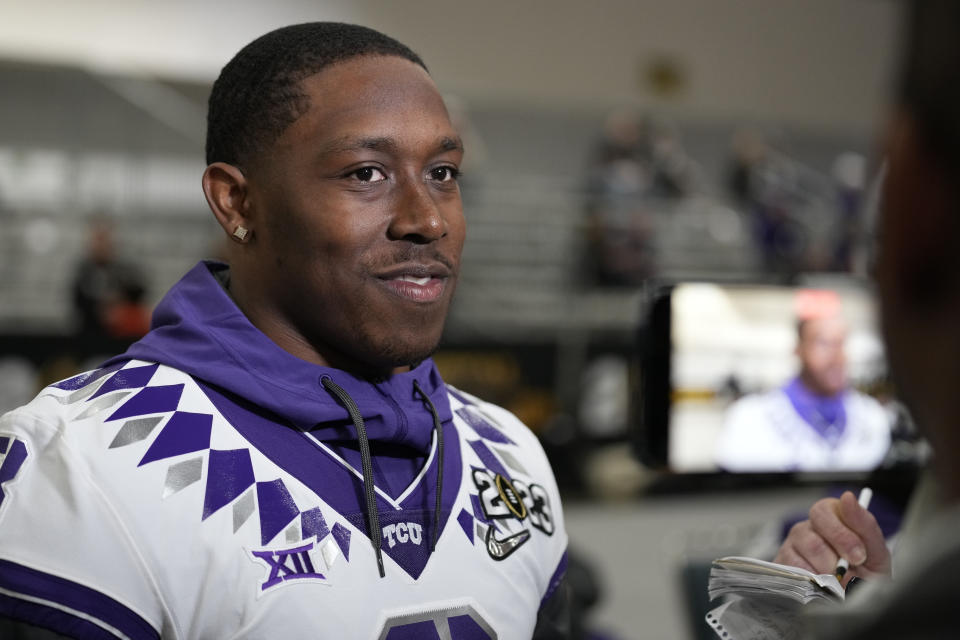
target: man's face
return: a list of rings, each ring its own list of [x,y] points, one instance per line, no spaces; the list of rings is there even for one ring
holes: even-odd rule
[[[844,349],[847,332],[846,324],[840,315],[810,319],[804,322],[800,330],[797,353],[801,363],[801,375],[804,381],[811,390],[821,395],[831,395],[841,392],[846,386],[846,359]]]
[[[249,248],[255,253],[259,295],[257,315],[266,314],[295,340],[303,340],[329,365],[370,374],[387,373],[428,357],[438,344],[457,279],[466,225],[456,176],[462,159],[462,148],[434,83],[422,68],[399,57],[369,56],[338,63],[303,81],[302,90],[310,98],[310,109],[247,169],[250,216],[255,225],[255,237]]]

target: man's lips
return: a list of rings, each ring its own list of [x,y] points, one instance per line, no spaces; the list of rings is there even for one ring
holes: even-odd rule
[[[414,278],[446,278],[450,276],[452,272],[452,268],[439,261],[427,261],[423,262],[406,262],[394,265],[388,268],[383,269],[377,272],[377,277],[386,280],[396,279],[405,277]]]
[[[411,264],[398,265],[378,274],[377,277],[394,293],[402,298],[416,302],[432,302],[437,300],[443,295],[447,281],[452,272],[450,268],[440,263],[417,263]]]

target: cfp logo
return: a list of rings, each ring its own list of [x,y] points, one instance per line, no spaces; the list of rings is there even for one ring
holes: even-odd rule
[[[390,524],[382,528],[383,535],[387,540],[389,548],[394,548],[397,543],[404,544],[409,542],[419,546],[422,542],[422,528],[420,524],[409,522],[400,522],[402,523]]]
[[[521,522],[528,519],[532,525],[547,535],[553,535],[554,525],[549,496],[544,488],[536,484],[528,484],[518,480],[511,481],[502,475],[494,473],[486,469],[473,469],[473,479],[478,491],[481,506],[485,516],[489,519],[515,518]]]
[[[314,541],[305,545],[293,548],[281,550],[273,550],[251,551],[255,561],[261,561],[266,564],[269,571],[267,578],[261,585],[261,592],[289,581],[307,579],[326,581],[325,576],[315,570],[311,553],[314,548]]]
[[[521,523],[527,521],[545,534],[552,535],[554,527],[549,497],[545,490],[538,485],[525,483],[519,480],[511,480],[502,475],[486,469],[474,469],[473,478],[484,515],[488,520],[505,519],[515,519]],[[494,560],[503,561],[532,537],[529,529],[523,529],[517,533],[498,538],[493,525],[486,528],[484,543],[489,554]]]

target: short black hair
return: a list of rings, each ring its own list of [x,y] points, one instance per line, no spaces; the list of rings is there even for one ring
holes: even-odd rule
[[[914,0],[909,3],[904,53],[898,88],[900,104],[910,113],[917,126],[924,145],[948,166],[954,169],[960,168],[960,3],[955,0]]]
[[[265,34],[244,47],[224,67],[212,88],[208,104],[206,151],[206,163],[225,162],[242,168],[251,157],[272,143],[309,108],[309,99],[300,86],[303,80],[330,65],[357,57],[372,55],[399,56],[427,69],[420,57],[405,45],[375,30],[362,26],[331,22],[313,22],[284,27]]]

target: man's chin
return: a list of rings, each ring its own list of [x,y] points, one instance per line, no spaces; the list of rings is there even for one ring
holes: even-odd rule
[[[380,376],[404,371],[414,368],[434,354],[439,346],[439,337],[434,340],[426,341],[419,341],[414,343],[397,340],[381,345],[379,349],[366,360],[369,364],[371,375]]]

